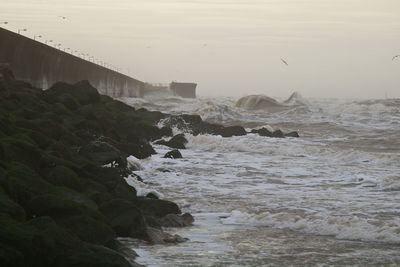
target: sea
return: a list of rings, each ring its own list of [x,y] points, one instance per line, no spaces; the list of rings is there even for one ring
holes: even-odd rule
[[[273,138],[251,134],[226,138],[215,135],[192,135],[188,129],[173,129],[175,134],[184,133],[188,141],[187,148],[179,151],[183,154],[183,159],[167,159],[162,157],[170,148],[160,145],[153,145],[158,154],[141,161],[131,156],[128,160],[140,169],[134,172],[143,178],[144,182],[140,182],[132,175],[125,179],[142,195],[153,192],[162,198],[178,203],[183,212],[190,212],[195,218],[194,226],[183,228],[167,228],[166,231],[190,239],[184,243],[163,245],[150,245],[142,241],[131,239],[120,239],[138,253],[137,262],[146,266],[400,266],[400,99],[379,99],[371,100],[349,99],[322,99],[306,98],[295,92],[289,99],[275,99],[260,95],[247,96],[242,99],[231,97],[200,97],[196,99],[187,99],[171,96],[150,96],[143,99],[133,98],[121,98],[124,102],[135,107],[175,114],[199,114],[204,121],[226,125],[241,125],[249,131],[255,128],[280,129],[284,132],[297,131],[301,137]],[[165,125],[165,121],[160,121],[159,126]]]

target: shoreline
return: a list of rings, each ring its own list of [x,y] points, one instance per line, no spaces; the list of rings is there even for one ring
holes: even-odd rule
[[[137,238],[153,244],[178,243],[186,241],[184,237],[163,232],[163,227],[183,227],[192,225],[193,217],[189,214],[182,214],[180,208],[173,202],[161,199],[156,195],[138,196],[136,189],[128,184],[124,179],[138,167],[126,160],[130,155],[142,160],[156,153],[151,142],[172,148],[164,157],[180,158],[179,149],[184,149],[187,141],[182,133],[172,137],[172,127],[189,127],[194,134],[206,133],[226,137],[248,134],[242,126],[225,126],[204,122],[198,115],[172,115],[135,108],[101,94],[85,80],[75,84],[57,83],[47,90],[36,88],[25,82],[15,80],[11,71],[5,67],[0,67],[0,101],[1,105],[0,130],[0,161],[1,193],[0,212],[2,228],[0,245],[7,251],[0,260],[5,265],[22,266],[26,265],[33,266],[83,266],[100,263],[104,266],[128,266],[137,264],[125,258],[135,258],[135,252],[123,247],[116,237]],[[261,135],[276,137],[293,136],[278,131],[271,133],[264,129],[254,131]],[[154,125],[163,118],[167,120],[166,126],[159,128]]]

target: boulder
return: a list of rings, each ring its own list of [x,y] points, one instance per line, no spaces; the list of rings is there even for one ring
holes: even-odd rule
[[[194,219],[192,215],[188,213],[184,213],[183,215],[172,214],[168,214],[165,216],[159,219],[160,225],[164,227],[184,227],[193,225]]]
[[[182,158],[182,153],[181,155],[180,151],[175,149],[175,150],[170,151],[165,154],[164,157],[165,158],[172,158],[170,159]]]
[[[125,237],[146,238],[146,226],[145,219],[141,210],[135,206],[133,202],[127,200],[121,199],[114,199],[100,206],[100,211],[109,219],[111,226],[114,230],[118,236]]]
[[[189,142],[188,141],[184,136],[184,134],[177,134],[168,141],[162,140],[157,141],[154,143],[164,145],[172,148],[181,149],[186,149],[185,144]]]
[[[152,244],[156,244],[175,243],[180,243],[184,242],[188,240],[187,238],[183,238],[177,234],[173,235],[172,235],[161,230],[156,228],[148,227],[146,231],[148,237],[148,241]]]
[[[126,159],[122,153],[116,148],[110,144],[100,141],[92,141],[87,144],[80,149],[79,154],[99,164],[100,165],[111,164],[111,167],[118,167],[125,168],[127,165]]]
[[[177,204],[173,202],[165,200],[156,199],[143,197],[137,197],[135,201],[134,200],[134,205],[141,209],[145,215],[153,216],[158,218],[163,217],[168,214],[180,214],[181,212]]]
[[[241,126],[228,126],[230,127],[225,127],[219,131],[219,134],[223,137],[241,136],[243,136],[247,134],[246,130]]]
[[[272,136],[272,132],[269,131],[269,130],[264,127],[260,128],[262,129],[254,129],[250,132],[253,133],[257,133],[261,136],[273,137]]]
[[[298,132],[294,131],[288,133],[287,134],[286,132],[285,137],[299,137],[299,136]]]
[[[285,137],[284,133],[280,130],[279,129],[277,130],[272,133],[272,137],[280,138],[284,138]]]

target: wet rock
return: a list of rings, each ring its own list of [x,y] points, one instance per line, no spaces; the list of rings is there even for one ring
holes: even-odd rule
[[[228,126],[230,127],[225,127],[219,131],[219,134],[223,137],[241,136],[246,135],[247,133],[245,129],[241,126]]]
[[[111,226],[114,230],[118,236],[125,237],[146,238],[146,226],[145,219],[141,210],[136,207],[132,202],[122,199],[114,199],[100,206],[100,211],[109,219]]]
[[[280,138],[284,138],[285,137],[284,133],[280,130],[277,130],[272,133],[272,137]]]
[[[287,133],[286,132],[285,137],[299,137],[299,136],[298,132],[294,131],[292,132]]]
[[[183,227],[190,226],[193,224],[194,220],[193,216],[191,214],[187,213],[186,213],[182,215],[172,214],[168,214],[160,219],[159,220],[161,226],[166,227]]]
[[[260,129],[254,129],[250,132],[253,133],[257,133],[261,136],[273,137],[272,136],[272,132],[270,131],[264,127]]]
[[[167,152],[164,156],[164,158],[169,158],[173,159],[182,158],[182,155],[179,150],[174,150]]]
[[[148,198],[156,199],[159,199],[158,195],[152,192],[149,193],[145,196]]]
[[[79,154],[90,159],[91,160],[96,162],[100,165],[111,164],[111,167],[116,167],[118,166],[124,168],[127,166],[126,158],[123,155],[118,149],[111,145],[105,142],[99,141],[93,141],[88,144],[84,146],[80,149]]]
[[[158,218],[163,217],[168,214],[180,214],[181,212],[177,204],[173,202],[165,200],[155,199],[143,197],[136,197],[138,198],[134,201],[134,205],[141,209],[145,215],[153,216]]]
[[[187,238],[182,238],[181,236],[177,235],[172,235],[161,230],[156,228],[148,227],[146,231],[148,237],[148,241],[153,244],[157,244],[174,243],[180,243],[184,242],[188,240]]]
[[[172,148],[181,149],[186,149],[185,144],[189,142],[188,141],[184,136],[184,134],[177,134],[168,141],[162,140],[157,141],[154,143],[164,145]]]

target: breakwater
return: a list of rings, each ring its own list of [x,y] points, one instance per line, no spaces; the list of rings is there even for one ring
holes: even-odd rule
[[[10,67],[17,79],[26,81],[39,88],[47,89],[56,82],[61,81],[69,83],[75,83],[82,80],[88,80],[94,87],[98,89],[99,93],[108,95],[112,97],[120,97],[124,96],[131,97],[139,97],[144,95],[144,83],[128,76],[73,55],[2,28],[0,28],[0,63],[7,63]]]

